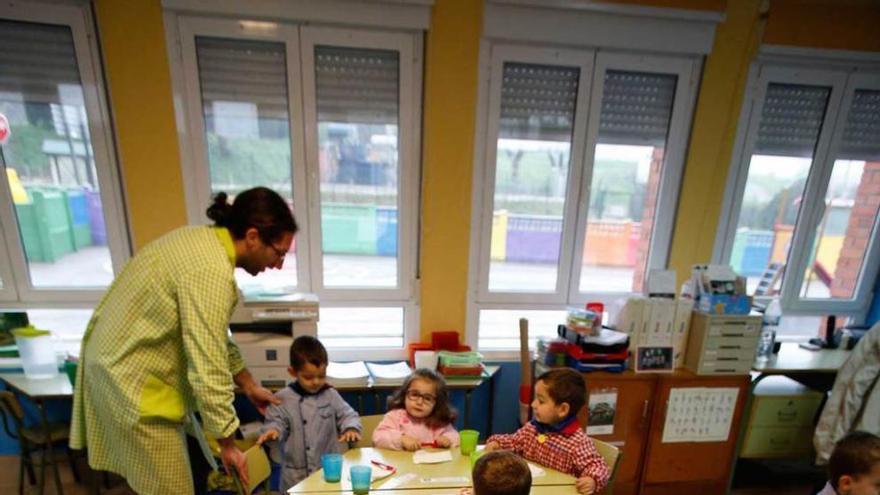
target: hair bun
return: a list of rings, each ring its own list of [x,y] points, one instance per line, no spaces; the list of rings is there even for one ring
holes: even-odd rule
[[[228,204],[228,195],[224,192],[220,192],[215,195],[215,196],[213,200],[215,205],[224,205]]]
[[[224,192],[220,192],[214,196],[212,204],[207,208],[206,213],[208,218],[215,222],[215,225],[219,227],[224,227],[228,226],[229,217],[232,207],[227,201],[228,195]]]

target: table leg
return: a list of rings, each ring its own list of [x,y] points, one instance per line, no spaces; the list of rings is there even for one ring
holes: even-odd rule
[[[48,455],[48,461],[51,462],[56,489],[56,494],[61,495],[64,493],[63,492],[58,464],[54,454],[54,449],[51,437],[51,432],[45,408],[43,402],[39,400],[35,401],[41,417],[41,426],[46,436],[47,441],[46,448],[44,455]],[[46,470],[43,467],[41,471]],[[41,494],[42,492],[42,484],[41,486]]]
[[[464,426],[466,430],[469,427],[470,419],[470,406],[472,391],[475,389],[466,389],[465,392],[465,401],[464,422]]]
[[[771,375],[761,373],[750,384],[744,406],[742,417],[733,455],[726,492],[725,493],[729,495],[731,491],[737,463],[742,446],[745,438],[748,422],[750,418],[750,411],[753,400],[754,391],[759,382]]]
[[[496,373],[489,378],[489,386],[488,409],[488,427],[487,438],[494,433],[493,429],[494,409],[494,400],[495,378],[497,374],[501,372],[500,368]]]

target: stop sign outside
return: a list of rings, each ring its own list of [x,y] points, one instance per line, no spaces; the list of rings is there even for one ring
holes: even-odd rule
[[[5,144],[11,132],[11,131],[8,119],[0,112],[0,145]]]

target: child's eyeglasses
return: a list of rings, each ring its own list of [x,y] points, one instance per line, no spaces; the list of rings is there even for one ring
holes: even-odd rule
[[[429,394],[422,394],[418,392],[413,390],[409,390],[406,394],[406,398],[410,400],[415,401],[420,400],[427,404],[432,404],[436,402],[436,396]]]

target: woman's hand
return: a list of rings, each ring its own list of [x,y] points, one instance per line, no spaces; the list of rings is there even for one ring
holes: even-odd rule
[[[255,406],[261,415],[265,415],[266,410],[269,405],[279,405],[281,402],[271,391],[257,384],[248,370],[245,368],[233,377],[234,382]]]
[[[221,447],[220,453],[220,457],[227,474],[231,475],[236,473],[243,486],[248,486],[248,476],[247,461],[245,456],[235,445],[232,436],[218,441]]]
[[[266,410],[269,405],[279,405],[281,402],[271,391],[259,385],[255,385],[245,390],[245,394],[258,410],[260,414],[265,415]]]

